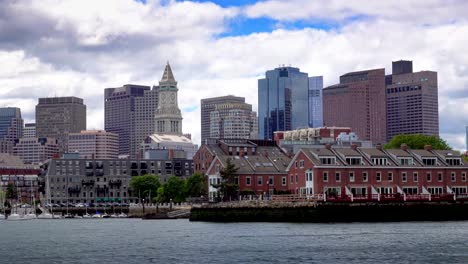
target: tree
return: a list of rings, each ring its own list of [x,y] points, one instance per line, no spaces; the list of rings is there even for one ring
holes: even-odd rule
[[[392,138],[390,142],[384,146],[387,150],[388,149],[400,148],[401,144],[405,144],[411,149],[423,149],[425,145],[431,145],[433,149],[440,150],[451,150],[451,148],[446,141],[441,138],[437,136],[431,136],[419,134],[411,134],[409,135],[398,135]]]
[[[232,200],[233,198],[238,196],[238,192],[239,186],[235,182],[235,180],[236,174],[239,168],[236,168],[229,158],[228,158],[226,162],[226,167],[224,168],[220,171],[220,175],[222,179],[220,184],[212,185],[216,188],[219,188],[219,190],[223,195],[223,199],[226,200]]]
[[[134,194],[139,196],[146,197],[153,196],[154,198],[157,194],[158,189],[161,185],[159,176],[155,175],[151,175],[147,175],[139,176],[135,176],[131,178],[130,185],[133,190]]]
[[[187,197],[186,193],[185,182],[184,180],[178,177],[174,176],[170,176],[167,181],[168,182],[164,183],[162,187],[160,187],[157,191],[157,201],[160,202],[168,202],[172,201],[177,203],[185,201],[186,197]]]
[[[185,183],[186,193],[188,197],[198,197],[203,196],[207,194],[206,185],[206,181],[204,176],[198,173],[195,173],[186,180]]]
[[[17,189],[15,187],[13,183],[9,183],[7,187],[6,194],[6,198],[9,199],[17,199],[18,197]]]

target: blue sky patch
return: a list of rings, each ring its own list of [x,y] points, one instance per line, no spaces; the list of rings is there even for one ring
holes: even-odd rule
[[[197,110],[198,106],[189,106],[191,107],[186,107],[182,109],[183,111],[189,113],[187,112],[192,112],[196,110]]]

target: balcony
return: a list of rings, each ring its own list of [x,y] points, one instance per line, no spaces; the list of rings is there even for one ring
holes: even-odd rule
[[[88,181],[82,180],[82,185],[85,186],[94,186],[95,182],[94,180],[90,180]]]
[[[113,188],[115,187],[120,188],[122,184],[122,181],[120,180],[113,180],[109,181],[109,185],[112,189]]]

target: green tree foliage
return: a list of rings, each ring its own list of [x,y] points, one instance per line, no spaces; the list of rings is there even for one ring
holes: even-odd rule
[[[199,197],[204,196],[208,193],[207,192],[206,186],[207,188],[205,177],[199,173],[195,173],[190,177],[186,180],[185,185],[186,193],[188,197]]]
[[[186,191],[185,185],[185,181],[175,176],[170,176],[166,182],[157,191],[157,201],[162,202],[170,202],[171,200],[178,203],[180,202],[184,202],[187,196]]]
[[[157,195],[158,189],[161,185],[159,176],[155,175],[151,175],[147,174],[149,175],[137,176],[132,177],[131,182],[130,180],[130,185],[133,190],[133,195],[137,196],[141,195],[141,198],[145,198],[150,196],[154,197]]]
[[[229,201],[234,199],[234,198],[238,196],[238,192],[239,188],[238,184],[235,183],[235,180],[236,174],[238,170],[235,166],[231,161],[230,159],[227,159],[226,163],[226,167],[224,168],[220,171],[220,175],[222,179],[220,184],[214,185],[212,185],[216,188],[219,188],[219,192],[223,194],[223,198],[225,201]]]
[[[411,149],[423,149],[425,145],[431,145],[433,149],[442,150],[451,150],[451,148],[446,141],[437,136],[431,136],[419,134],[411,134],[409,135],[398,135],[393,138],[389,143],[384,146],[387,150],[388,149],[400,148],[401,144],[405,144]]]
[[[17,199],[18,197],[17,189],[15,187],[13,183],[9,183],[7,187],[6,194],[6,198],[9,199]]]

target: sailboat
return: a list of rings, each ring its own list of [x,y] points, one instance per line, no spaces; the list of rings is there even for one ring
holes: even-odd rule
[[[9,221],[27,220],[29,220],[29,219],[24,217],[24,215],[22,215],[18,214],[18,203],[16,203],[15,208],[15,212],[10,214],[7,219]],[[18,198],[19,201],[19,192],[17,191]],[[16,187],[16,191],[17,189],[17,186],[15,186]]]
[[[4,220],[6,219],[5,212],[5,205],[4,200],[3,193],[0,193],[0,205],[3,210],[3,214],[1,211],[0,214],[0,220]]]
[[[47,206],[45,206],[42,208],[42,213],[36,217],[39,219],[53,219],[54,217],[53,213],[46,212],[48,211]],[[51,202],[50,197],[50,190],[49,177],[50,176],[46,175],[46,205],[48,204],[51,205],[50,208],[50,210],[52,210],[52,206],[50,202]]]
[[[36,209],[35,200],[34,194],[32,186],[32,178],[30,181],[31,203],[31,210],[30,208],[29,213],[24,216],[25,218],[30,219],[36,219],[37,217],[35,213]]]

